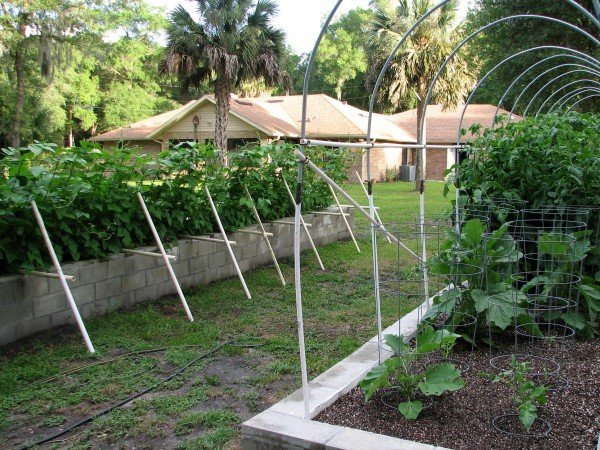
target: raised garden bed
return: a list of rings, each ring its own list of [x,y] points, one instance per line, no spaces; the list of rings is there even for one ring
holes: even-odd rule
[[[489,364],[489,349],[484,346],[471,353],[470,349],[457,347],[453,356],[459,366],[469,368],[462,371],[466,386],[459,391],[447,393],[435,400],[431,407],[423,410],[417,420],[407,420],[397,411],[391,409],[379,400],[385,389],[379,391],[366,404],[362,390],[356,387],[319,414],[314,420],[329,424],[362,430],[453,449],[511,448],[544,449],[596,449],[600,429],[600,339],[586,341],[574,341],[571,351],[565,353],[561,363],[561,380],[569,380],[568,387],[555,391],[548,391],[548,404],[541,408],[539,418],[547,418],[552,427],[547,437],[518,437],[505,434],[495,429],[491,424],[493,417],[512,411],[512,388],[502,383],[493,383],[483,376],[482,372],[491,373],[493,368]],[[538,433],[543,430],[537,420],[530,433]],[[491,355],[500,354],[501,350],[494,350]],[[427,358],[436,358],[432,354]]]

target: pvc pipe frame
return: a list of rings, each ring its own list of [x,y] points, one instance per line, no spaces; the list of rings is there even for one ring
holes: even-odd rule
[[[309,393],[304,336],[302,305],[300,255],[300,237],[303,163],[307,163],[313,170],[318,169],[304,155],[305,144],[301,144],[296,153],[299,157],[295,206],[294,262],[296,307],[297,311],[299,348],[301,365],[304,412],[305,418],[310,416]],[[370,99],[367,134],[366,138],[367,143],[371,143],[372,120],[376,95],[381,85],[384,75],[396,54],[416,28],[428,17],[451,0],[444,0],[429,10],[411,26],[398,43],[385,62],[376,82]],[[316,54],[325,33],[343,0],[338,0],[324,22],[309,58],[303,84],[303,94],[301,128],[301,140],[306,139],[306,132],[308,93],[308,86]],[[370,149],[367,147],[367,167],[369,188],[368,192],[370,207],[369,219],[372,224],[381,227],[374,217],[374,207],[372,193],[372,184],[370,178]],[[418,143],[422,145],[424,141],[423,127],[427,106],[431,99],[432,89],[449,59],[447,59],[441,68],[430,86],[425,102],[425,109],[421,122]],[[376,234],[373,229],[372,238],[374,255],[374,279],[376,298],[378,295],[378,268],[376,240]],[[600,22],[584,8],[573,0],[565,0],[565,2],[576,8],[600,29]],[[364,212],[356,202],[342,190],[337,190],[345,197],[360,211]],[[547,18],[543,16],[535,16],[551,21],[562,23],[587,34],[578,28],[557,19]],[[421,226],[424,222],[424,196],[421,195]],[[379,308],[378,299],[376,299],[378,326],[381,318]],[[509,18],[506,18],[482,28],[482,31]],[[478,31],[463,42],[467,42],[481,31]],[[329,185],[335,188],[329,181],[333,182],[325,175]],[[529,18],[533,15],[521,15],[522,18]],[[452,53],[451,58],[463,44],[463,43]],[[379,345],[381,337],[379,332]]]
[[[255,203],[246,185],[243,185],[244,191],[251,203],[251,207],[254,216],[257,222],[262,233],[263,240],[266,244],[271,257],[281,282],[283,286],[286,286],[286,282],[272,247],[266,231],[262,222],[261,218],[255,205]]]
[[[593,94],[588,96],[587,96],[582,99],[581,99],[574,103],[567,109],[563,115],[565,115],[570,111],[577,105],[582,102],[588,99],[595,97],[600,97],[600,94]]]
[[[583,93],[596,92],[600,92],[600,88],[596,88],[590,86],[586,87],[579,88],[569,92],[556,101],[548,110],[548,114],[552,113],[556,109],[560,110],[567,103],[573,98]]]
[[[224,229],[217,210],[209,190],[205,184],[204,189],[205,193],[207,196],[212,211],[223,239],[227,252],[231,259],[246,296],[250,301],[251,295],[249,291],[242,273],[240,269],[236,258],[234,254],[230,243]]]
[[[35,200],[31,200],[31,205],[33,212],[35,218],[50,256],[58,277],[60,281],[66,297],[78,327],[82,335],[88,351],[93,354],[95,350],[92,343],[80,314],[76,303],[67,282],[67,279],[63,272],[44,223],[43,219],[36,204]]]
[[[462,110],[461,116],[458,129],[457,144],[460,144],[462,126],[467,108],[478,89],[498,68],[510,61],[529,52],[550,49],[558,49],[567,51],[571,51],[575,53],[581,54],[581,56],[566,54],[552,55],[536,63],[529,67],[518,76],[516,80],[520,79],[523,75],[533,68],[550,60],[560,57],[567,57],[586,62],[592,63],[594,59],[593,58],[575,50],[572,50],[566,47],[556,46],[539,46],[518,52],[507,57],[500,62],[487,72],[478,82],[468,97]],[[501,105],[508,92],[516,82],[515,80],[502,97],[497,106],[491,126],[493,126]],[[600,69],[600,63],[596,65]]]
[[[506,97],[515,85],[530,71],[539,65],[551,59],[559,57],[566,57],[579,60],[584,62],[588,62],[598,68],[600,68],[600,61],[587,54],[566,47],[552,46],[546,46],[549,48],[556,48],[568,52],[568,54],[560,54],[551,56],[539,61],[526,69],[517,76],[504,92],[498,103],[493,120],[490,126],[494,126],[496,118],[498,114],[500,106],[503,104]],[[541,48],[540,46],[533,49]]]
[[[547,87],[553,84],[557,81],[565,77],[574,73],[584,73],[598,76],[596,72],[592,72],[589,70],[585,70],[581,69],[577,70],[568,71],[559,75],[554,77],[540,88],[530,100],[527,105],[526,109],[524,110],[523,117],[526,117],[530,109],[535,101]],[[553,97],[557,91],[554,91],[546,100],[546,101]]]
[[[190,322],[194,322],[194,319],[188,305],[170,261],[170,256],[166,252],[160,237],[156,229],[143,197],[140,192],[137,192],[137,197],[152,233],[161,255],[166,265],[170,277],[175,287],[186,314]]]

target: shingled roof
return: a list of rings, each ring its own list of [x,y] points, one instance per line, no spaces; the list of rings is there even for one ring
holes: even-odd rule
[[[297,138],[300,134],[302,103],[302,95],[260,98],[232,98],[230,105],[232,114],[268,135],[280,138]],[[322,94],[309,95],[307,117],[307,137],[322,139],[343,139],[352,138],[361,139],[366,136],[367,129],[368,113],[359,109]],[[204,102],[215,103],[213,97],[207,95],[180,108],[104,133],[93,138],[98,141],[133,140],[142,140],[159,139],[164,132]],[[415,136],[386,116],[379,114],[373,114],[372,139],[393,142],[415,142]]]
[[[459,125],[464,129],[468,130],[473,124],[480,124],[486,128],[492,125],[494,116],[496,112],[496,106],[489,104],[468,104],[462,124],[460,124],[460,119],[465,105],[460,105],[456,108],[444,111],[441,105],[429,105],[427,109],[426,118],[426,142],[430,144],[456,144],[459,130]],[[390,116],[389,119],[399,126],[407,130],[416,137],[417,135],[417,109],[413,109]],[[511,115],[508,111],[499,108],[498,114]],[[469,133],[461,138],[461,142],[465,142],[472,135]],[[521,116],[513,115],[511,121],[516,121],[521,120]]]

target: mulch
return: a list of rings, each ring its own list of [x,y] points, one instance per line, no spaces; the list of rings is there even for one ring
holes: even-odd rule
[[[551,431],[545,436],[518,436],[501,433],[492,426],[492,420],[500,415],[515,413],[512,388],[504,383],[493,383],[481,374],[495,371],[489,362],[490,355],[488,348],[480,348],[471,353],[469,349],[455,350],[453,357],[462,370],[466,385],[463,389],[437,397],[431,407],[424,410],[416,421],[405,420],[400,413],[381,403],[381,392],[376,393],[367,404],[360,388],[355,388],[317,416],[315,420],[331,424],[359,429],[453,449],[525,449],[580,450],[597,448],[600,431],[600,339],[587,341],[575,341],[569,350],[555,356],[561,365],[559,376],[553,380],[560,388],[548,392],[548,404],[539,408],[539,417],[551,425]],[[517,419],[505,418],[495,422],[508,430],[524,432]],[[529,432],[543,434],[545,425],[539,418]],[[502,354],[498,349],[491,354]]]

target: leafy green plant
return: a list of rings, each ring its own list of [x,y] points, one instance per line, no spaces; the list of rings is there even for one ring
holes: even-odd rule
[[[534,422],[538,416],[538,407],[547,403],[547,388],[542,385],[538,385],[527,377],[527,373],[531,371],[531,363],[527,361],[518,361],[513,354],[509,369],[500,373],[493,378],[493,383],[502,382],[512,386],[514,393],[513,400],[517,409],[520,421],[528,433]]]
[[[182,234],[197,235],[216,231],[216,225],[203,189],[205,185],[209,187],[226,230],[230,232],[255,222],[244,187],[248,188],[262,217],[267,220],[279,219],[293,213],[293,204],[281,179],[286,179],[293,188],[297,163],[291,145],[251,146],[231,157],[231,167],[222,167],[212,146],[185,143],[153,156],[136,153],[136,149],[122,148],[107,151],[97,144],[83,142],[80,147],[61,149],[54,145],[37,143],[19,149],[3,148],[0,169],[0,274],[15,273],[20,269],[44,268],[49,265],[47,253],[31,212],[30,201],[36,200],[60,261],[102,258],[126,248],[154,244],[153,239],[135,194],[142,192],[158,232],[164,242],[175,242]],[[306,171],[303,207],[308,212],[330,206],[332,199],[326,184],[310,171]],[[332,149],[312,148],[307,150],[311,159],[326,170],[333,179],[339,182],[344,180],[346,159],[343,153]]]
[[[371,370],[359,384],[365,395],[367,402],[377,390],[384,387],[391,387],[397,390],[406,401],[398,403],[398,410],[406,419],[417,419],[424,406],[422,401],[418,399],[419,394],[430,396],[439,396],[446,392],[460,390],[465,384],[459,372],[453,364],[447,363],[433,364],[421,370],[417,363],[424,355],[441,349],[451,347],[460,335],[452,333],[446,330],[435,330],[430,326],[425,326],[415,340],[416,347],[412,348],[409,344],[404,342],[404,336],[388,335],[384,337],[386,342],[395,353],[395,355]]]

